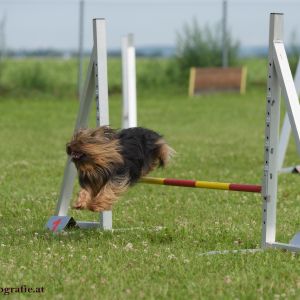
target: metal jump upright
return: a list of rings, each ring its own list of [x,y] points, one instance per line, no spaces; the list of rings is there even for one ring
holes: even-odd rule
[[[300,109],[297,92],[294,83],[283,42],[283,14],[273,13],[270,16],[269,48],[268,67],[267,101],[266,106],[265,141],[264,148],[265,152],[263,182],[262,188],[263,206],[262,235],[262,247],[282,248],[294,251],[300,251],[300,237],[298,232],[289,244],[276,242],[276,210],[277,196],[278,174],[278,160],[280,113],[280,105],[281,91],[283,91],[287,113],[291,127],[297,146],[300,155]]]
[[[107,58],[106,35],[106,23],[105,19],[93,19],[93,42],[94,42],[84,86],[82,91],[77,119],[74,131],[75,131],[79,128],[87,127],[88,119],[94,97],[96,96],[96,106],[97,110],[96,121],[97,126],[109,125],[108,87],[107,72]],[[74,164],[68,156],[66,164],[59,197],[56,209],[55,215],[50,218],[46,226],[53,231],[53,227],[58,230],[74,224],[74,220],[70,217],[67,216],[67,214],[72,196],[76,175],[77,173]],[[85,228],[96,227],[109,230],[112,229],[112,211],[105,211],[100,214],[100,222],[93,222],[77,221],[76,223],[78,227]]]

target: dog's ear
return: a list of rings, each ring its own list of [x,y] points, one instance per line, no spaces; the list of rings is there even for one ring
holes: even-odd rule
[[[104,134],[105,138],[109,139],[110,140],[114,139],[116,135],[116,130],[113,129],[108,126],[103,126]]]
[[[102,126],[93,130],[93,132],[91,134],[92,137],[99,138],[103,138],[107,140],[111,140],[115,139],[116,133],[117,132],[108,126]]]
[[[81,128],[77,130],[76,131],[73,136],[73,140],[77,140],[82,139],[80,140],[85,140],[86,142],[90,140],[90,138],[95,139],[99,141],[108,141],[112,140],[116,138],[116,131],[111,128],[108,126],[103,126],[92,129],[88,128]]]

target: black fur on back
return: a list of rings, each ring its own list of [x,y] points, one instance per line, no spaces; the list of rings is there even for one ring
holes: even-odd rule
[[[136,183],[143,174],[142,173],[148,172],[155,161],[158,161],[160,166],[163,166],[163,161],[158,157],[161,146],[158,141],[162,139],[162,136],[155,132],[151,130],[140,127],[133,127],[135,128],[123,129],[117,133],[117,137],[121,146],[121,154],[124,160],[124,164],[116,170],[116,175],[124,175],[129,174],[130,185]]]

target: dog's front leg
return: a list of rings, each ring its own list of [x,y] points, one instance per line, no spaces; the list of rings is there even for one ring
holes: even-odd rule
[[[87,208],[92,211],[99,212],[112,209],[112,205],[122,193],[126,191],[128,187],[128,181],[126,177],[121,177],[123,178],[116,177],[118,178],[113,178],[113,180],[108,181],[101,189],[96,196],[90,199],[87,204]]]
[[[76,202],[73,207],[75,209],[83,209],[87,208],[88,204],[91,200],[91,195],[87,190],[83,189],[81,189],[78,194],[78,197]]]
[[[112,206],[112,204],[116,199],[116,197],[114,193],[113,193],[104,186],[95,197],[92,197],[87,203],[87,208],[92,211],[97,212],[99,212],[107,210],[111,210]]]

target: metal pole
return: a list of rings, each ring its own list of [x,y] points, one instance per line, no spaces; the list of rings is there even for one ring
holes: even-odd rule
[[[6,19],[6,15],[3,15],[3,17],[0,23],[0,61],[4,59],[6,55],[6,42],[5,31]]]
[[[79,5],[79,39],[78,58],[78,96],[79,100],[82,94],[82,82],[83,62],[83,47],[84,27],[84,0],[80,0]]]
[[[122,76],[123,98],[122,128],[137,127],[137,118],[136,95],[136,71],[135,54],[134,39],[132,34],[122,37]]]
[[[107,64],[107,55],[106,32],[106,19],[93,19],[93,26],[94,46],[96,51],[96,55],[94,63],[96,90],[97,121],[97,126],[109,125],[109,114],[108,91]],[[103,229],[110,230],[112,229],[112,211],[111,210],[107,211],[102,211],[100,218],[100,225]]]
[[[227,39],[228,41],[227,34],[227,0],[223,0],[222,7],[222,67],[224,68],[228,67],[228,44]]]
[[[262,192],[263,202],[262,238],[262,248],[272,245],[275,241],[276,235],[276,210],[277,194],[278,172],[277,166],[278,160],[279,124],[280,126],[280,104],[281,94],[280,83],[275,65],[274,58],[276,54],[274,47],[274,41],[283,41],[283,14],[271,14],[270,17],[269,40],[268,74],[266,105],[265,141],[264,146],[264,163],[263,186]]]

